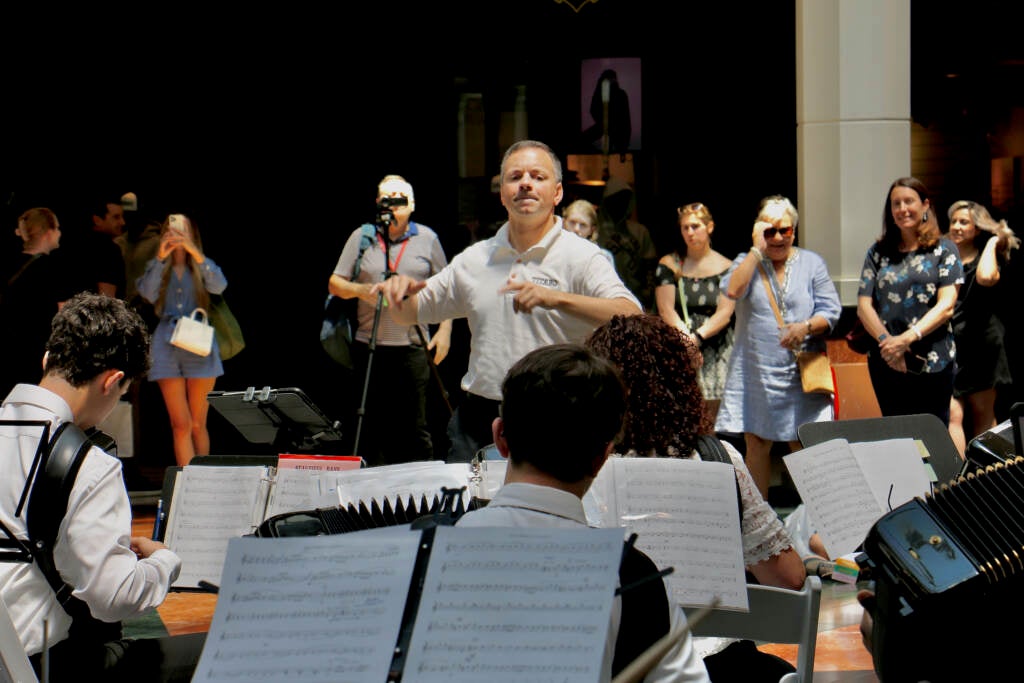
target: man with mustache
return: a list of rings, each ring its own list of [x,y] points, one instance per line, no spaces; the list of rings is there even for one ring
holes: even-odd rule
[[[510,367],[521,357],[536,348],[554,343],[581,342],[589,333],[615,315],[629,315],[643,312],[638,300],[623,283],[597,245],[561,229],[561,220],[554,211],[563,196],[561,163],[552,150],[542,142],[524,139],[510,146],[502,159],[500,196],[509,218],[494,237],[474,244],[456,256],[442,271],[422,282],[400,274],[374,286],[372,293],[382,292],[394,321],[400,324],[431,323],[462,317],[467,318],[471,334],[471,348],[467,372],[460,383],[466,394],[447,425],[451,444],[448,462],[469,462],[480,448],[492,443],[491,423],[498,415],[502,381]]]

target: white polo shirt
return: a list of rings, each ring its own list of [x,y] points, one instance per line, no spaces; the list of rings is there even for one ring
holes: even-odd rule
[[[509,367],[533,349],[556,343],[581,342],[596,328],[594,322],[560,310],[537,307],[527,313],[513,311],[514,292],[498,293],[510,279],[530,281],[557,290],[603,299],[629,298],[641,312],[641,306],[596,244],[562,229],[560,217],[537,244],[520,253],[509,242],[507,221],[492,238],[471,245],[455,257],[447,267],[429,279],[418,295],[418,318],[421,323],[436,323],[449,318],[467,317],[472,337],[468,370],[460,385],[465,391],[500,401],[500,387]]]

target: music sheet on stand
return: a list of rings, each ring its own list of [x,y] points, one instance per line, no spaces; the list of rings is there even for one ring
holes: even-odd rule
[[[309,683],[336,683],[340,681],[386,681],[411,581],[420,535],[404,529],[391,528],[325,536],[278,538],[233,538],[229,543],[217,604],[193,682],[282,681]]]
[[[521,683],[596,683],[600,679],[623,546],[622,529],[507,528],[465,528],[438,526],[401,679],[402,683]],[[200,683],[271,680],[304,683],[386,681],[398,639],[422,533],[402,528],[385,528],[325,536],[277,538],[235,538],[230,540],[216,608],[193,681]]]
[[[635,545],[648,554],[659,568],[674,567],[674,572],[666,577],[666,581],[680,605],[697,607],[711,604],[716,597],[720,600],[719,608],[748,611],[748,604],[735,471],[730,464],[687,459],[618,457],[609,459],[592,487],[601,515],[600,526],[623,526],[639,535]]]
[[[200,580],[216,583],[221,573],[229,538],[250,534],[261,521],[269,484],[266,480],[268,469],[264,467],[202,466],[185,466],[176,479],[165,538],[166,545],[182,557],[182,569],[174,587],[196,588]]]
[[[437,530],[402,679],[403,683],[578,683],[599,681],[623,546],[622,529],[605,529],[442,527]]]

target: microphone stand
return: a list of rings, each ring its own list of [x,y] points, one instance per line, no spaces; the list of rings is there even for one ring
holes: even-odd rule
[[[377,341],[377,334],[384,301],[383,293],[379,291],[375,305],[374,318],[368,347],[369,351],[360,406],[357,412],[357,424],[353,450],[353,455],[358,455],[358,448],[370,382],[372,363]],[[391,270],[392,262],[390,258],[391,248],[393,241],[390,237],[389,228],[394,219],[393,211],[389,208],[383,208],[378,213],[375,223],[377,233],[383,241],[385,246],[385,270],[382,280],[388,279],[398,273]],[[453,411],[449,397],[432,356],[427,348],[427,342],[420,326],[417,322],[413,325],[418,335],[434,377],[437,382],[450,415]]]

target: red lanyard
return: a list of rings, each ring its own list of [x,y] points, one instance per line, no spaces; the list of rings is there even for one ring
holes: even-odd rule
[[[388,263],[389,268],[388,272],[393,273],[397,273],[397,268],[410,239],[403,240],[401,248],[397,257],[393,262]],[[388,257],[388,249],[383,237],[378,233],[378,239],[381,245],[386,261]]]

